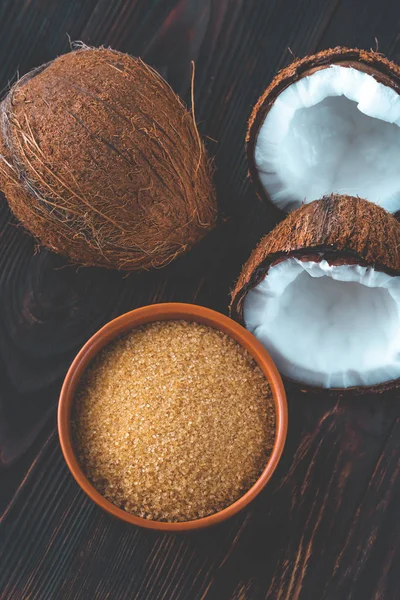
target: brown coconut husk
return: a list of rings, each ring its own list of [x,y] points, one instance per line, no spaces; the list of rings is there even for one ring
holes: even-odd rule
[[[400,66],[390,61],[384,56],[378,52],[347,48],[338,46],[294,61],[287,67],[281,70],[262,94],[252,111],[248,124],[246,139],[246,147],[249,175],[254,185],[259,198],[264,201],[270,201],[269,195],[261,183],[255,163],[254,156],[258,133],[269,111],[279,95],[288,87],[295,82],[319,70],[327,68],[332,65],[339,65],[353,68],[371,75],[379,82],[393,89],[400,95]],[[400,211],[395,215],[399,216]]]
[[[1,106],[0,143],[0,185],[15,215],[42,244],[80,264],[132,270],[163,266],[196,243],[215,225],[217,215],[214,189],[211,180],[212,170],[192,114],[159,74],[140,60],[112,50],[85,47],[62,56],[22,77],[12,88]]]
[[[318,262],[325,259],[331,264],[359,264],[363,266],[371,266],[392,276],[400,276],[400,224],[395,217],[377,205],[363,199],[339,195],[332,195],[304,205],[290,214],[262,239],[243,268],[232,294],[230,309],[231,316],[244,326],[243,312],[244,300],[248,291],[260,283],[268,273],[269,267],[290,257]],[[345,390],[324,390],[324,393],[340,394],[381,393],[400,388],[400,379],[371,387],[349,388]],[[314,390],[321,394],[321,389],[293,382],[305,391]]]

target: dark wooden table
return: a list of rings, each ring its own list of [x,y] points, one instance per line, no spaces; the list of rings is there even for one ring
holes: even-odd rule
[[[282,462],[270,485],[247,512],[212,530],[185,536],[162,535],[139,530],[109,518],[85,497],[72,478],[63,461],[55,428],[55,414],[60,383],[76,351],[102,324],[121,313],[148,303],[173,300],[198,303],[226,313],[230,289],[243,263],[262,233],[274,226],[275,214],[259,204],[246,176],[243,136],[251,107],[278,69],[290,62],[292,54],[300,56],[337,44],[375,48],[400,61],[400,3],[394,0],[0,0],[0,74],[2,91],[19,75],[69,49],[69,39],[110,46],[140,56],[156,67],[188,102],[191,59],[196,61],[196,116],[215,161],[221,224],[198,249],[161,271],[126,276],[116,272],[71,267],[61,258],[38,247],[10,214],[4,198],[0,199],[0,504],[0,598],[4,600],[129,600],[135,598],[153,600],[260,600],[398,600],[400,596],[400,406],[396,399],[370,397],[348,402],[301,396],[289,390],[289,435]]]

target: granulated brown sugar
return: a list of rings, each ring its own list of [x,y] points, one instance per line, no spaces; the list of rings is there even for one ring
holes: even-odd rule
[[[77,392],[74,419],[74,433],[76,446],[83,469],[96,488],[113,503],[131,513],[150,519],[166,521],[185,521],[207,516],[230,505],[253,485],[263,470],[271,453],[275,435],[275,410],[269,384],[252,357],[232,338],[210,327],[186,321],[165,321],[142,326],[109,345],[100,353],[83,378]]]

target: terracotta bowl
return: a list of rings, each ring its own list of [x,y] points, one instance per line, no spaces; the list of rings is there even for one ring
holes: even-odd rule
[[[176,303],[167,303],[147,306],[134,310],[119,317],[108,323],[93,336],[89,340],[79,352],[68,371],[62,387],[58,410],[58,428],[61,447],[69,469],[82,490],[99,506],[112,515],[134,525],[157,530],[180,532],[204,528],[221,522],[237,513],[246,506],[260,493],[271,477],[276,468],[284,447],[287,430],[287,405],[285,392],[281,378],[270,356],[258,340],[244,328],[229,318],[210,309],[190,304]],[[99,493],[86,477],[79,464],[73,448],[71,415],[76,388],[84,372],[97,353],[112,340],[138,326],[155,321],[180,319],[201,323],[222,331],[233,338],[251,354],[265,375],[271,386],[276,409],[276,435],[272,453],[261,475],[254,485],[241,497],[227,508],[204,518],[179,523],[154,521],[135,516],[117,507]]]

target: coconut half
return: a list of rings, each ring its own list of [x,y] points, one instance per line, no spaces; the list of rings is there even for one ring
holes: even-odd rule
[[[362,199],[333,195],[303,206],[292,213],[262,240],[244,267],[232,296],[231,314],[257,337],[269,351],[282,375],[307,387],[332,388],[382,391],[388,388],[400,386],[400,223],[382,208]]]
[[[398,213],[400,207],[400,67],[376,52],[337,47],[296,61],[280,72],[259,100],[251,115],[247,137],[247,151],[250,175],[261,198],[268,198],[281,210],[288,211],[332,193],[359,196],[376,203],[392,213]]]

